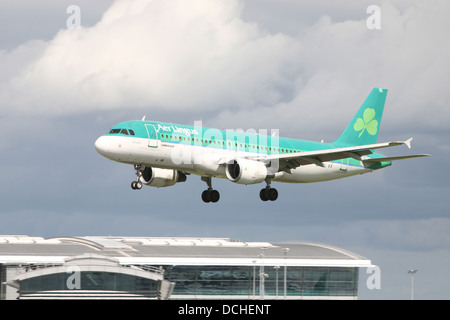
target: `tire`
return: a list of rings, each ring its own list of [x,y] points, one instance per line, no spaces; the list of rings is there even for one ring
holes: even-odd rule
[[[211,192],[207,190],[206,190],[202,192],[202,196],[201,196],[203,201],[206,203],[212,202],[211,201]]]
[[[210,196],[211,202],[215,203],[219,201],[220,197],[220,193],[216,190],[213,190],[210,192]]]
[[[270,201],[274,201],[277,200],[278,196],[278,192],[277,189],[273,188],[269,189],[267,193],[268,193],[268,198]]]
[[[268,193],[268,189],[261,189],[260,194],[260,199],[263,201],[267,201],[269,200]]]

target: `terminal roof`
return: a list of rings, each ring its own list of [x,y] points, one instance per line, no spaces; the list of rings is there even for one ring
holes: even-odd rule
[[[45,238],[22,235],[6,235],[0,237],[0,263],[8,264],[35,263],[62,264],[68,259],[85,254],[96,254],[117,259],[122,265],[244,265],[305,266],[370,267],[371,262],[365,258],[343,249],[327,245],[315,243],[285,243],[249,242],[224,238],[170,237],[140,237],[98,236],[64,237]]]

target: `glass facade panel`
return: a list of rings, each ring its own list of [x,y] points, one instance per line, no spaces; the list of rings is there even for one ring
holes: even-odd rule
[[[175,283],[172,295],[193,296],[230,296],[235,295],[259,298],[261,286],[260,274],[262,270],[260,266],[166,266],[164,275],[165,279]],[[288,267],[286,274],[287,285],[286,294],[290,297],[321,297],[330,296],[357,297],[358,275],[358,268],[330,267]],[[124,291],[139,294],[139,293],[156,295],[158,283],[152,280],[119,273],[99,272],[81,272],[80,273],[80,290]],[[33,278],[21,281],[20,288],[21,293],[28,293],[44,291],[68,290],[68,279],[72,274],[58,273]],[[271,266],[265,266],[263,271],[268,276],[264,278],[264,296],[282,297],[284,292],[285,267],[275,268]]]
[[[158,285],[157,281],[125,274],[106,272],[90,272],[80,271],[79,286],[79,290],[123,291],[140,294],[143,293],[147,294],[152,293],[156,294]],[[74,289],[67,284],[77,284],[77,281],[73,281],[73,278],[68,279],[72,274],[62,273],[58,273],[31,278],[21,281],[20,286],[20,293],[28,293],[42,291],[53,291]]]
[[[165,279],[176,283],[173,295],[237,295],[260,296],[260,266],[188,266],[172,266],[165,268]],[[357,296],[358,268],[330,267],[288,267],[286,272],[287,286],[286,292],[288,296],[294,297],[311,296]],[[272,296],[282,296],[284,292],[284,267],[277,268],[265,266],[264,273],[268,275],[264,280],[264,294]]]

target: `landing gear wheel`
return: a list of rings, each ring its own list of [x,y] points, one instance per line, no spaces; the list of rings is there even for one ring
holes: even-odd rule
[[[267,201],[269,200],[268,195],[268,189],[264,189],[266,188],[262,189],[261,188],[260,195],[260,199],[263,201]]]
[[[260,198],[262,201],[266,201],[270,200],[271,201],[275,201],[278,197],[278,192],[275,188],[271,188],[271,179],[267,178],[266,179],[266,187],[260,191]]]
[[[206,203],[212,202],[214,203],[219,201],[220,197],[220,193],[212,188],[211,177],[202,177],[201,180],[206,182],[208,186],[208,189],[202,192],[202,200]]]
[[[202,192],[202,200],[206,203],[212,202],[214,203],[219,201],[220,197],[220,193],[216,190],[206,190]]]
[[[278,196],[278,192],[277,189],[273,188],[270,188],[268,191],[269,200],[272,201],[273,201],[277,200]]]
[[[202,196],[202,200],[206,203],[212,202],[211,201],[211,195],[209,191],[208,190],[204,190],[206,191],[203,191]]]
[[[142,188],[142,182],[138,181],[133,181],[131,184],[131,188],[134,190],[138,190]]]
[[[277,200],[278,196],[278,193],[277,189],[273,188],[265,188],[260,191],[260,199],[263,201],[269,201],[267,200],[273,201]]]
[[[212,190],[211,193],[211,202],[213,202],[214,203],[219,201],[220,197],[220,193],[216,190]]]
[[[137,181],[133,181],[131,184],[131,188],[134,190],[139,190],[141,189],[143,185],[141,181],[140,180],[142,176],[142,172],[146,168],[142,165],[135,164],[134,167],[136,171],[136,173]]]

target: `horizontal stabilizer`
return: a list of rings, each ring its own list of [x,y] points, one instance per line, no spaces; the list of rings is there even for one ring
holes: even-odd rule
[[[420,155],[415,155],[403,156],[389,157],[375,158],[363,160],[361,161],[365,164],[363,165],[371,165],[377,163],[388,161],[392,161],[399,160],[414,158],[431,156],[428,154],[422,154]]]
[[[267,161],[274,160],[283,160],[288,161],[293,160],[297,160],[298,164],[293,167],[309,164],[318,164],[318,162],[334,161],[350,157],[361,161],[361,157],[371,154],[373,149],[377,149],[391,147],[409,143],[410,139],[406,141],[394,141],[374,144],[359,146],[349,146],[341,148],[336,148],[310,151],[298,152],[286,154],[264,155],[246,157],[252,160],[263,160]]]

